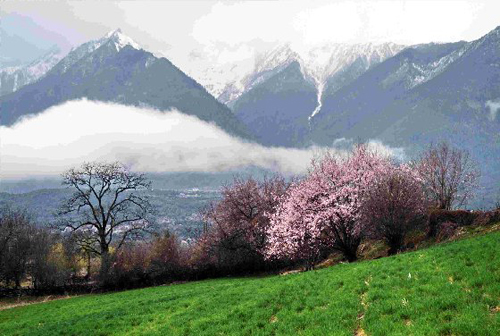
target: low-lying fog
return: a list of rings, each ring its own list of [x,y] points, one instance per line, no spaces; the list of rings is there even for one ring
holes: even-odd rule
[[[18,179],[33,176],[57,175],[66,169],[86,161],[98,160],[109,161],[118,160],[130,165],[133,170],[148,172],[161,172],[188,171],[211,172],[221,171],[243,167],[250,165],[282,172],[286,174],[300,174],[306,172],[312,158],[328,150],[339,155],[345,154],[345,150],[333,145],[329,148],[321,147],[312,147],[305,149],[271,148],[248,142],[231,136],[213,124],[205,122],[177,111],[161,112],[152,109],[127,106],[117,104],[77,100],[53,107],[38,115],[24,119],[10,127],[0,126],[0,174],[3,179]],[[389,148],[377,141],[370,141],[371,146],[390,155],[402,155],[402,150]]]

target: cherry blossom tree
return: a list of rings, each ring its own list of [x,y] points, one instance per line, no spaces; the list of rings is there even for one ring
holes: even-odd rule
[[[422,155],[416,166],[425,184],[428,195],[438,209],[449,210],[453,208],[463,206],[467,201],[473,197],[478,186],[477,182],[480,175],[479,171],[467,151],[451,147],[448,143],[444,142],[439,144],[430,146]]]
[[[404,245],[405,236],[414,228],[419,224],[423,222],[429,203],[425,195],[423,182],[418,173],[407,165],[390,167],[386,172],[375,179],[373,184],[368,190],[362,209],[362,214],[365,232],[373,238],[385,240],[389,247],[389,255],[394,254],[401,250]]]
[[[286,191],[288,184],[282,176],[275,176],[259,181],[253,178],[244,179],[236,177],[231,185],[225,186],[222,191],[222,199],[212,205],[203,213],[203,217],[209,226],[202,240],[209,244],[214,253],[218,255],[219,263],[226,263],[230,258],[233,263],[244,262],[248,264],[263,261],[262,251],[266,244],[266,234],[269,223],[269,216],[274,210],[280,198]]]
[[[367,146],[362,144],[357,146],[346,160],[328,154],[321,160],[313,163],[312,170],[306,178],[290,187],[289,192],[283,198],[275,212],[271,217],[271,224],[268,230],[268,244],[266,252],[267,258],[284,258],[291,257],[298,260],[307,260],[308,268],[312,268],[324,248],[334,249],[342,253],[349,262],[357,259],[357,250],[363,234],[360,218],[361,214],[360,209],[367,190],[377,176],[388,169],[390,162],[387,158],[369,150]]]

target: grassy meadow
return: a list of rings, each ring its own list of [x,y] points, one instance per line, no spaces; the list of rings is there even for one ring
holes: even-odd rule
[[[275,276],[219,279],[105,294],[84,296],[13,308],[0,311],[0,334],[7,335],[248,335],[500,335],[500,231],[472,238],[437,245],[430,248],[379,259],[339,265],[309,272]]]

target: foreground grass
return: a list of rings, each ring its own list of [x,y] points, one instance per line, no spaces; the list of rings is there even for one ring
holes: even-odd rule
[[[483,236],[440,245],[428,249],[376,260],[336,266],[306,273],[260,278],[239,278],[212,280],[109,294],[91,295],[15,308],[0,311],[0,335],[116,335],[120,334],[193,335],[268,335],[276,334],[335,335],[500,335],[500,232]]]

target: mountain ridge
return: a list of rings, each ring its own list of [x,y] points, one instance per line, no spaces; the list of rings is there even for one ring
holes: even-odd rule
[[[157,58],[151,53],[142,49],[130,39],[129,40],[118,30],[99,39],[85,43],[74,49],[42,78],[38,82],[28,85],[13,93],[0,98],[0,103],[3,107],[0,122],[4,125],[11,125],[24,115],[36,114],[51,106],[73,99],[86,98],[93,100],[114,102],[137,106],[146,105],[162,111],[173,109],[195,116],[205,121],[212,122],[231,134],[246,139],[252,139],[250,132],[237,119],[228,108],[213,97],[197,82],[186,75],[166,58]]]

